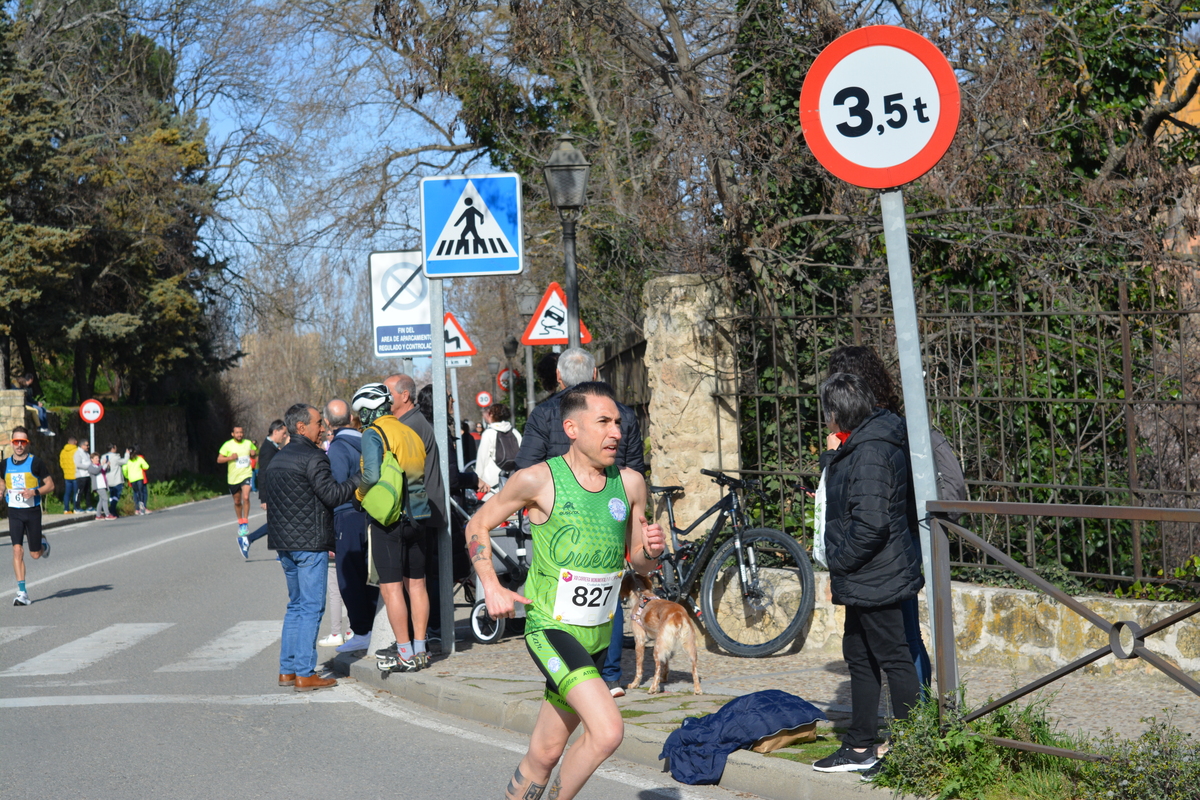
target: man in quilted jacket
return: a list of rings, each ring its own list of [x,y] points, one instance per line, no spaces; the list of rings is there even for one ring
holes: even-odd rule
[[[320,446],[324,423],[318,410],[309,404],[297,403],[283,415],[291,441],[273,457],[260,479],[268,517],[268,548],[278,552],[287,582],[289,598],[281,635],[279,686],[292,686],[299,692],[335,686],[337,680],[316,675],[318,627],[325,608],[329,551],[334,548],[333,509],[351,500],[359,482],[357,474],[341,484],[334,479],[327,455]]]

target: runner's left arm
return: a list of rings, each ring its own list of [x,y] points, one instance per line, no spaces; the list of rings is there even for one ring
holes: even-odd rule
[[[641,575],[648,575],[658,567],[660,557],[665,549],[665,539],[661,525],[649,522],[646,517],[647,495],[645,481],[641,474],[635,470],[623,467],[621,474],[630,508],[628,517],[627,538],[627,550],[631,566]]]
[[[52,477],[49,472],[48,468],[40,458],[35,458],[34,462],[31,466],[31,471],[34,476],[39,479],[39,484],[36,492],[44,497],[53,492],[55,485]]]

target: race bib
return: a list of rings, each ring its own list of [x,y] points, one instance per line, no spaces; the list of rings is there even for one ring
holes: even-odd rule
[[[23,496],[21,489],[11,489],[7,491],[7,503],[10,508],[30,508],[34,507],[34,500],[31,498],[28,499]]]
[[[608,622],[613,618],[619,597],[619,588],[622,575],[621,571],[603,574],[585,573],[564,569],[559,572],[553,615],[556,621],[579,626],[594,627]]]
[[[249,455],[245,455],[243,456],[239,456],[236,461],[236,466],[239,468],[246,468],[250,467],[250,462],[251,460]]]

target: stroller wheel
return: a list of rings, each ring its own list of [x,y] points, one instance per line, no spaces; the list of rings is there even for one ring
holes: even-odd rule
[[[504,618],[494,619],[489,615],[484,601],[479,601],[472,609],[470,620],[472,637],[480,644],[488,644],[496,642],[503,636],[506,622]]]

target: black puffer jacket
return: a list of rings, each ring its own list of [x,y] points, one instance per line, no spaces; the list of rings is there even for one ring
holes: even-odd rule
[[[565,453],[570,449],[571,442],[563,428],[560,406],[561,399],[567,390],[562,390],[538,404],[530,415],[522,434],[522,442],[515,460],[518,469],[524,469]],[[617,402],[622,437],[618,445],[616,463],[617,467],[627,467],[645,475],[648,469],[644,459],[644,445],[636,413],[632,408]]]
[[[858,607],[875,607],[909,599],[923,586],[920,551],[916,541],[917,523],[915,503],[909,490],[909,468],[905,422],[893,413],[882,409],[869,416],[836,451],[826,451],[821,457],[821,467],[826,470],[826,551],[834,603]]]
[[[311,551],[329,550],[334,548],[333,509],[351,500],[358,485],[359,477],[355,475],[340,485],[333,477],[328,457],[320,447],[301,436],[293,436],[291,442],[275,455],[259,479],[262,487],[261,497],[267,505],[268,545],[270,550]]]

